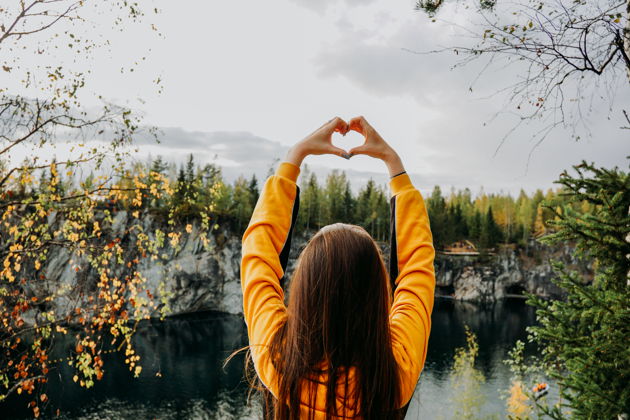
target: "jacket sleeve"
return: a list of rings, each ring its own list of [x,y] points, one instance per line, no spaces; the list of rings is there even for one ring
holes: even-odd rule
[[[403,174],[391,179],[390,184],[393,196],[391,200],[391,241],[392,253],[390,261],[390,276],[395,288],[392,308],[390,314],[390,326],[392,337],[392,349],[399,367],[401,384],[401,407],[411,399],[418,379],[425,362],[429,335],[431,326],[431,317],[434,301],[435,280],[434,261],[435,254],[429,220],[424,201],[420,193],[412,184],[407,174]]]
[[[300,171],[298,167],[287,162],[282,162],[274,175],[267,179],[252,215],[251,220],[242,238],[241,283],[243,295],[243,311],[247,328],[252,359],[259,378],[273,394],[277,395],[277,375],[268,350],[268,346],[274,334],[286,319],[286,308],[284,302],[284,294],[281,282],[286,268],[291,235],[297,214],[299,190],[296,181]]]

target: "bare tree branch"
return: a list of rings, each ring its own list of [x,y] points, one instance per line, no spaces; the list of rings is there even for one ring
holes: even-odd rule
[[[481,18],[480,31],[470,36],[474,44],[435,49],[423,52],[410,51],[417,54],[430,54],[452,51],[459,57],[453,68],[464,66],[484,57],[491,57],[482,67],[481,74],[490,71],[491,63],[505,63],[519,70],[515,74],[516,82],[505,88],[499,88],[495,94],[508,94],[505,105],[492,119],[501,114],[516,115],[519,121],[501,139],[495,151],[495,156],[506,141],[525,122],[542,121],[544,138],[550,133],[549,128],[563,127],[570,130],[574,138],[579,139],[582,130],[591,136],[587,121],[599,82],[612,93],[619,82],[618,74],[621,69],[628,75],[627,81],[630,86],[630,0],[608,0],[600,2],[575,2],[567,0],[551,0],[547,2],[531,2],[525,1],[507,2],[499,0],[477,7],[478,14]],[[419,1],[417,7],[434,16],[444,2],[435,0]],[[533,134],[533,139],[538,145],[540,133]],[[583,103],[590,100],[591,106],[584,108]],[[568,87],[575,90],[567,97]],[[473,84],[480,78],[476,75]]]

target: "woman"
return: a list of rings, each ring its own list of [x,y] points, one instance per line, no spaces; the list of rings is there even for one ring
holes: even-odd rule
[[[244,315],[248,330],[251,356],[258,376],[268,393],[265,417],[280,419],[325,419],[348,418],[378,419],[403,418],[403,408],[410,399],[425,361],[435,286],[434,251],[427,213],[420,193],[413,187],[398,155],[361,116],[348,122],[334,118],[291,148],[275,173],[267,180],[242,240],[241,276],[244,304]],[[296,183],[302,161],[307,155],[334,154],[347,158],[360,153],[382,160],[388,166],[392,196],[392,254],[389,277],[376,243],[364,229],[358,226],[338,223],[324,227],[312,237],[300,255],[291,281],[289,303],[285,306],[282,282],[287,263],[291,234],[298,211],[299,189]],[[350,154],[332,145],[331,136],[335,131],[345,135],[349,130],[357,131],[365,137],[365,144],[350,150]]]

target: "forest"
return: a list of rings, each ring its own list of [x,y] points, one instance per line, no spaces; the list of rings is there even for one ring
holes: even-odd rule
[[[214,225],[223,227],[240,236],[246,228],[264,182],[253,175],[246,177],[242,175],[231,183],[225,180],[220,167],[212,163],[203,165],[196,163],[191,153],[186,163],[179,166],[167,162],[160,156],[136,163],[129,170],[118,182],[121,190],[138,186],[144,187],[145,193],[141,205],[134,194],[119,194],[117,198],[102,204],[112,208],[142,210],[167,217],[173,222],[187,223],[204,216],[211,219]],[[506,193],[485,193],[482,187],[476,195],[469,189],[444,191],[437,185],[425,199],[437,250],[460,240],[469,240],[480,250],[492,250],[501,245],[525,246],[529,238],[538,237],[550,232],[550,221],[558,216],[554,213],[564,204],[562,189],[543,191],[539,188],[531,195],[522,190],[516,198]],[[316,230],[328,224],[340,222],[362,225],[377,241],[387,241],[389,237],[390,211],[388,186],[378,184],[371,179],[355,193],[345,172],[333,169],[323,181],[305,166],[300,177],[300,207],[295,233]],[[61,196],[79,187],[89,190],[94,182],[95,176],[91,174],[82,180],[60,173],[52,174],[49,170],[40,172],[40,182],[29,185],[34,191],[26,190],[11,192],[12,200],[21,195],[37,194],[37,189],[49,191],[52,178]],[[147,194],[161,178],[169,180],[172,186],[172,194],[159,197],[154,194]],[[588,211],[588,205],[582,202],[582,208],[574,210]]]

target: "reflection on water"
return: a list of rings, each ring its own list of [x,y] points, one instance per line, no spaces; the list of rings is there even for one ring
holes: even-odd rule
[[[505,418],[505,393],[510,383],[510,370],[503,362],[518,339],[525,341],[527,334],[525,328],[535,322],[535,311],[521,299],[506,299],[487,306],[481,306],[473,304],[444,299],[437,299],[432,318],[432,327],[426,363],[407,414],[407,419],[452,419],[454,408],[449,402],[453,400],[453,391],[449,376],[452,368],[455,349],[466,345],[465,325],[477,336],[479,351],[476,366],[484,375],[486,379],[481,391],[485,398],[485,402],[482,408],[482,414],[496,414],[498,418]]]
[[[259,418],[260,409],[255,403],[251,407],[246,404],[247,387],[242,378],[243,357],[236,357],[223,369],[223,362],[233,350],[246,345],[246,331],[241,317],[208,313],[172,317],[163,322],[153,321],[143,324],[135,335],[136,347],[142,358],[143,371],[135,380],[119,354],[110,354],[105,361],[105,376],[90,390],[83,389],[72,381],[74,370],[66,364],[59,364],[50,377],[47,393],[51,401],[44,411],[51,418],[59,408],[63,419],[230,419]],[[449,418],[449,375],[455,349],[465,344],[464,324],[478,335],[480,349],[478,366],[487,378],[483,391],[487,397],[486,412],[502,412],[504,404],[498,391],[507,389],[510,371],[501,363],[516,340],[526,338],[525,327],[533,323],[534,313],[522,300],[508,300],[486,307],[439,299],[434,308],[432,331],[426,365],[408,414],[407,418]],[[28,400],[14,396],[0,406],[2,418],[17,419],[30,418],[30,411],[24,408]],[[58,357],[69,350],[66,344],[55,349]]]

